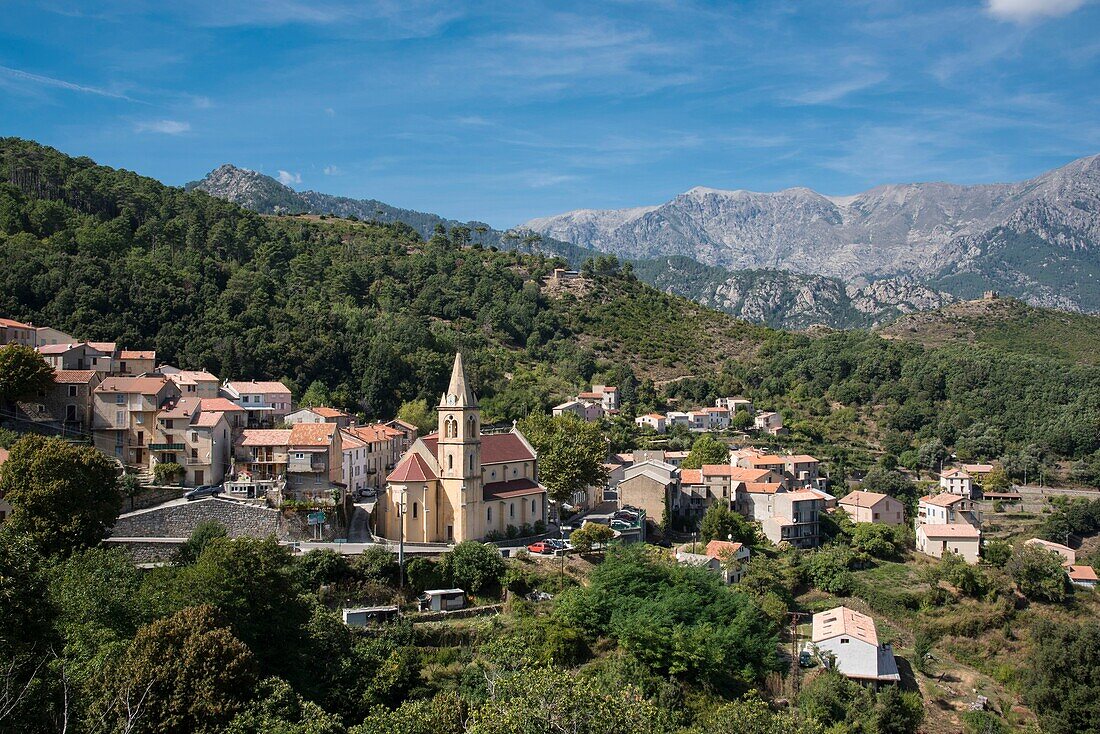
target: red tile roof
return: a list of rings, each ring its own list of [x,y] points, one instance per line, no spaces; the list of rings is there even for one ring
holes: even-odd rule
[[[167,378],[162,376],[156,377],[122,377],[116,376],[105,379],[96,389],[95,393],[118,392],[131,394],[138,393],[145,395],[155,395],[169,382]]]
[[[329,407],[322,406],[318,407],[308,408],[314,413],[325,418],[333,418],[350,417],[350,415],[344,411]]]
[[[745,488],[747,493],[760,494],[774,494],[778,492],[782,489],[782,485],[779,483],[755,482],[747,482]]]
[[[233,412],[247,413],[245,409],[225,398],[217,397],[219,398],[204,398],[200,399],[200,406],[202,411]]]
[[[847,494],[837,502],[841,505],[849,505],[864,508],[870,508],[887,497],[885,494],[859,490]]]
[[[0,318],[0,326],[15,328],[26,329],[32,328],[31,326],[11,319],[5,318]]]
[[[1085,565],[1072,565],[1067,567],[1067,572],[1071,581],[1078,581],[1076,582],[1089,581],[1096,582],[1099,580],[1096,572],[1091,566]],[[0,459],[1,464],[3,459]]]
[[[327,423],[294,424],[290,430],[290,446],[301,448],[311,448],[332,445],[334,433],[338,430],[337,424]]]
[[[388,483],[423,482],[436,479],[435,473],[421,455],[413,450],[405,455],[387,478]]]
[[[918,526],[918,530],[922,529],[926,537],[947,538],[978,539],[980,536],[980,531],[967,523],[960,523],[958,524],[927,524]]]
[[[65,343],[67,344],[60,344],[42,345],[36,348],[40,354],[50,355],[55,354],[63,354],[83,345],[79,343],[73,344]]]
[[[481,435],[481,461],[483,465],[519,461],[534,460],[534,455],[517,433],[511,432],[507,433]],[[437,449],[439,437],[437,433],[422,439],[431,454],[438,455]]]
[[[240,393],[257,394],[280,394],[284,393],[289,394],[290,390],[283,383],[276,381],[229,381],[229,387]]]
[[[113,342],[92,342],[90,341],[85,344],[94,349],[109,354],[113,354],[117,348],[117,343]]]
[[[2,448],[0,448],[0,465],[2,465],[7,459],[9,455],[9,450]]]
[[[966,498],[962,496],[944,492],[934,495],[928,495],[921,497],[919,501],[942,507],[948,507],[958,502],[965,500]]]
[[[702,484],[702,470],[696,469],[683,469],[681,472],[681,480],[682,484]]]
[[[544,493],[545,489],[532,479],[526,478],[521,478],[512,480],[488,483],[483,486],[483,499],[487,501],[492,500],[497,500]]]
[[[742,548],[742,543],[723,540],[712,540],[706,545],[705,555],[711,558],[719,558],[725,554],[734,555]]]
[[[193,421],[192,426],[198,427],[209,428],[216,426],[218,422],[224,418],[225,414],[219,411],[202,411],[197,418]]]
[[[120,359],[155,360],[156,356],[155,350],[122,350],[120,353]]]
[[[245,429],[242,433],[241,445],[246,446],[289,446],[291,431],[290,429]]]
[[[93,379],[97,373],[93,370],[54,370],[54,382],[61,384],[72,384],[76,383],[83,384],[87,383]]]

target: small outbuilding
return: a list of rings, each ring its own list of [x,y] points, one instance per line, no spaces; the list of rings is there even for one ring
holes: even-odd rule
[[[386,605],[382,606],[343,608],[342,613],[344,623],[349,626],[360,627],[392,621],[400,616],[399,607],[395,605]]]
[[[452,611],[466,608],[466,597],[463,589],[437,589],[435,590],[427,590],[418,598],[420,611]]]

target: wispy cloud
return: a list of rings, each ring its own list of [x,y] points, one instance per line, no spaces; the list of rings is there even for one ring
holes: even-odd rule
[[[278,170],[277,178],[283,185],[300,184],[302,180],[299,172],[292,173],[282,169]]]
[[[166,119],[161,120],[141,121],[136,123],[134,127],[135,132],[142,133],[148,132],[172,135],[176,135],[185,133],[191,131],[191,126],[189,122]]]
[[[328,165],[323,168],[323,173],[327,176],[337,176],[342,174],[343,172],[338,166],[334,165]]]
[[[0,66],[0,74],[9,78],[37,85],[51,87],[79,93],[90,94],[105,97],[130,101],[137,101],[124,94],[99,87],[80,84],[52,77],[32,73],[18,69],[4,66]]]
[[[546,172],[537,171],[521,174],[526,180],[526,184],[531,188],[542,188],[555,186],[577,180],[580,177],[570,174],[557,174]]]
[[[987,0],[987,12],[998,19],[1018,23],[1029,23],[1044,18],[1060,17],[1070,14],[1083,6],[1087,0]]]
[[[852,94],[872,87],[886,80],[889,76],[886,72],[874,71],[809,89],[792,97],[792,101],[799,104],[814,105],[834,103]]]

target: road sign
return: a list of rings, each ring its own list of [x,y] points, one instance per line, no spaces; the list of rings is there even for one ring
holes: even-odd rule
[[[327,517],[323,511],[319,511],[317,512],[309,513],[307,517],[307,521],[309,525],[323,525]]]

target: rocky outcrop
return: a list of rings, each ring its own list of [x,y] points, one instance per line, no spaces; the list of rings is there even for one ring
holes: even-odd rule
[[[837,278],[845,282],[908,276],[963,297],[974,297],[988,286],[1048,305],[1060,295],[1062,304],[1085,310],[1100,310],[1100,298],[1092,278],[1100,268],[1100,156],[1092,156],[1021,183],[970,186],[936,183],[881,186],[855,196],[828,197],[802,187],[771,193],[694,188],[659,206],[610,211],[584,210],[532,220],[522,226],[550,237],[634,259],[680,256],[733,270],[766,268]]]

